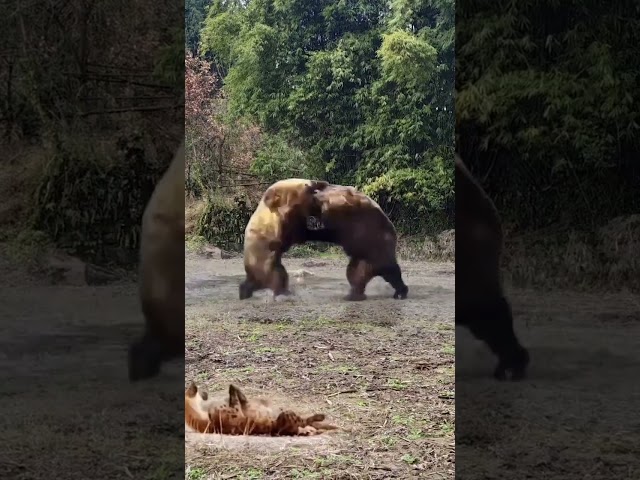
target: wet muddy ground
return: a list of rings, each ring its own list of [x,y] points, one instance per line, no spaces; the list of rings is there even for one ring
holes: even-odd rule
[[[393,478],[454,478],[454,267],[449,263],[401,262],[404,279],[410,288],[408,300],[393,300],[393,290],[380,279],[374,279],[367,289],[368,301],[347,303],[346,258],[318,259],[286,259],[284,263],[290,275],[294,296],[276,302],[266,290],[245,301],[238,300],[238,285],[245,275],[241,258],[221,260],[188,255],[186,266],[186,383],[193,379],[211,391],[224,390],[231,381],[241,387],[247,394],[272,398],[276,403],[307,413],[321,412],[346,431],[309,439],[226,439],[192,433],[187,435],[186,455],[189,478],[328,478],[380,479]]]

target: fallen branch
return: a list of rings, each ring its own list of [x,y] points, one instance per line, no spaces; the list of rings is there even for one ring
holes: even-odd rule
[[[215,187],[217,188],[230,188],[243,187],[258,186],[271,185],[271,182],[258,182],[256,183],[235,184],[229,185],[219,185]]]
[[[382,387],[377,387],[367,388],[362,390],[356,389],[352,389],[336,392],[332,394],[327,395],[327,398],[333,397],[338,395],[345,394],[363,392],[387,391],[390,390],[398,390],[397,388],[390,386],[384,386]]]
[[[123,108],[106,110],[82,112],[77,115],[82,117],[94,115],[98,115],[119,114],[123,113],[144,112],[155,111],[168,110],[182,108],[182,105],[175,105],[171,106],[160,106],[129,108]]]

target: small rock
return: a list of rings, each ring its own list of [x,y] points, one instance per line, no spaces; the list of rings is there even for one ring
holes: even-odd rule
[[[204,246],[202,250],[202,254],[207,258],[221,258],[222,252],[222,250],[216,247],[210,246]]]
[[[292,276],[293,276],[296,278],[303,278],[307,277],[314,276],[314,274],[306,270],[301,270],[303,269],[292,272]]]
[[[302,264],[303,266],[308,268],[319,267],[323,267],[327,265],[327,262],[318,261],[310,260],[311,261],[306,261]]]
[[[53,284],[64,285],[84,286],[87,285],[85,272],[86,268],[86,264],[79,259],[60,252],[50,254],[52,255],[45,259],[44,266],[49,273]]]
[[[106,268],[91,264],[85,264],[85,280],[88,285],[104,285],[118,281],[120,279],[120,275],[116,271]]]

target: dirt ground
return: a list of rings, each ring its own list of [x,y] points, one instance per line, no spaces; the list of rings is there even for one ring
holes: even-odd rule
[[[131,282],[101,287],[77,287],[52,285],[44,279],[31,276],[5,259],[0,248],[0,410],[2,414],[0,421],[0,478],[21,480],[76,479],[152,479],[163,480],[184,478],[183,406],[182,399],[183,368],[181,362],[168,365],[161,376],[152,381],[132,385],[128,382],[126,364],[127,347],[132,338],[141,333],[143,322],[138,301],[136,284]]]
[[[518,332],[533,356],[529,379],[520,383],[495,383],[489,376],[495,359],[462,329],[456,336],[456,382],[454,386],[454,265],[403,262],[410,299],[393,302],[389,287],[378,279],[371,284],[367,302],[349,303],[340,300],[347,288],[343,259],[314,259],[315,266],[303,266],[308,260],[287,259],[286,264],[294,282],[301,269],[312,273],[295,285],[297,295],[289,301],[274,303],[263,294],[244,302],[237,301],[237,285],[243,276],[240,259],[214,260],[188,256],[185,294],[187,305],[186,382],[180,365],[168,365],[156,381],[132,386],[126,381],[125,348],[142,324],[134,282],[98,287],[54,286],[26,276],[0,256],[0,407],[4,413],[0,425],[0,478],[33,479],[181,479],[184,454],[188,479],[335,478],[453,478],[454,461],[458,480],[532,478],[581,480],[640,479],[640,392],[638,351],[640,298],[630,294],[542,293],[519,289],[510,291]],[[183,444],[181,386],[193,378],[215,392],[233,380],[249,394],[264,395],[305,412],[322,412],[349,431],[313,438],[291,439],[234,439],[188,434]],[[458,445],[454,451],[454,424]]]
[[[310,438],[286,439],[236,438],[190,433],[186,435],[187,479],[251,479],[310,478],[325,479],[454,478],[454,264],[400,262],[410,291],[408,300],[392,300],[393,290],[378,278],[368,286],[366,302],[347,302],[342,299],[349,289],[345,276],[347,258],[315,259],[284,259],[295,294],[286,300],[275,302],[267,292],[257,293],[253,299],[238,301],[238,286],[244,275],[242,259],[208,259],[193,254],[187,255],[185,292],[186,304],[185,385],[193,379],[212,392],[220,392],[232,381],[250,395],[268,396],[281,405],[294,408],[303,413],[322,413],[346,431]]]
[[[499,479],[550,479],[583,480],[640,479],[640,370],[638,340],[640,336],[640,297],[630,294],[616,295],[568,292],[542,293],[526,290],[510,291],[518,331],[524,345],[529,348],[532,361],[528,380],[518,383],[498,383],[486,376],[494,362],[493,357],[462,328],[456,334],[456,478],[460,480]]]

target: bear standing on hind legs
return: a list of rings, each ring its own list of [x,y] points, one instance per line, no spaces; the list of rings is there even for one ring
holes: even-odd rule
[[[145,210],[142,221],[139,272],[139,292],[142,309],[145,320],[145,335],[131,345],[129,351],[129,380],[135,381],[153,377],[158,374],[162,363],[184,355],[184,208],[184,180],[185,154],[183,141],[166,172],[157,184]]]
[[[351,288],[346,300],[357,301],[366,300],[365,289],[370,280],[379,275],[394,288],[394,299],[405,299],[409,291],[402,278],[401,270],[396,258],[397,235],[394,225],[376,202],[366,195],[352,187],[337,185],[330,185],[316,192],[314,196],[320,209],[320,216],[323,226],[321,230],[312,231],[307,234],[308,240],[329,242],[340,245],[350,259],[347,269],[347,278]]]
[[[317,208],[313,192],[327,188],[328,182],[293,178],[279,181],[270,186],[264,193],[245,230],[244,245],[244,261],[246,278],[239,287],[239,298],[243,300],[251,297],[256,290],[270,288],[275,296],[289,294],[288,274],[281,261],[281,257],[292,245],[309,241],[307,223],[308,217],[315,216]]]
[[[498,379],[506,379],[506,371],[511,371],[513,381],[524,377],[529,361],[529,353],[519,342],[514,332],[511,308],[503,293],[499,264],[503,240],[501,223],[493,202],[489,198],[456,154],[455,161],[456,208],[456,324],[466,326],[476,338],[486,343],[499,360],[493,375]]]

